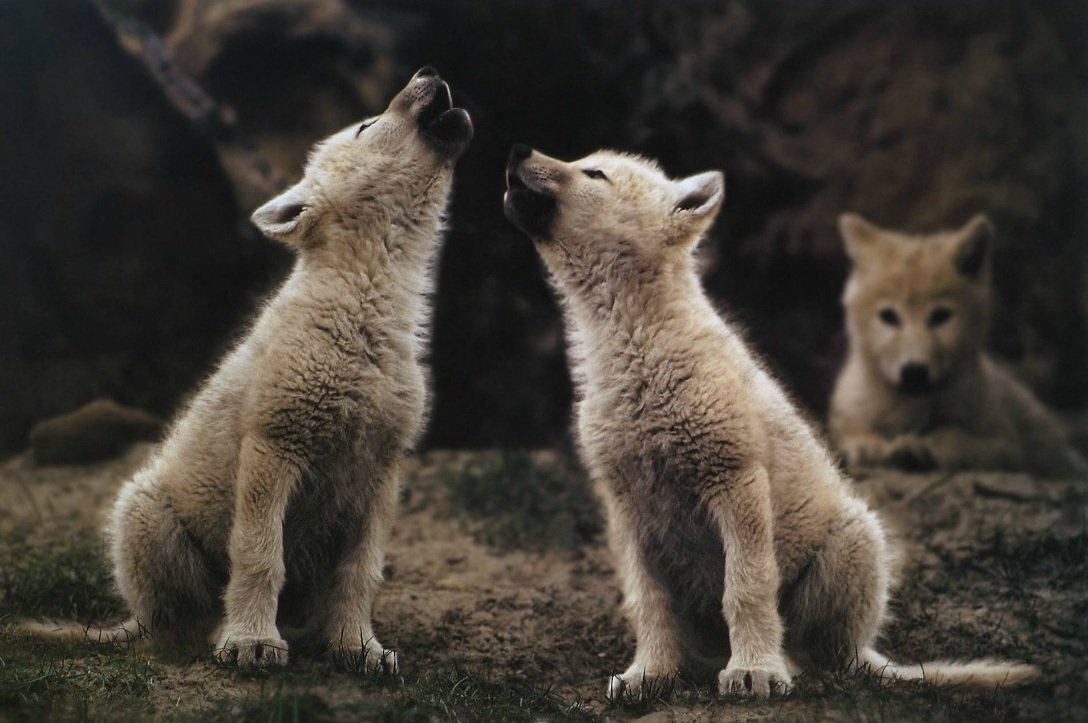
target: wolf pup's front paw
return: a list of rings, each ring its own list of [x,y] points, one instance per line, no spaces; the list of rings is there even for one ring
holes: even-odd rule
[[[886,464],[908,471],[915,472],[931,471],[937,467],[937,462],[933,451],[922,440],[912,436],[903,436],[896,439],[887,457]]]
[[[880,465],[884,463],[892,448],[890,441],[874,436],[860,436],[845,438],[841,443],[838,455],[846,467],[852,470]]]
[[[243,670],[285,666],[288,661],[288,644],[278,637],[261,637],[224,635],[216,645],[214,656],[220,663],[234,665]]]
[[[363,647],[355,647],[333,646],[332,651],[333,662],[336,666],[349,672],[380,673],[390,675],[400,673],[400,661],[399,654],[394,650],[385,648],[374,640],[373,644],[369,642]]]
[[[734,665],[732,661],[718,676],[719,695],[742,695],[768,698],[772,691],[784,695],[790,692],[792,679],[783,660],[779,659],[753,665]]]
[[[606,694],[607,699],[612,703],[620,702],[625,695],[638,696],[642,691],[644,687],[648,689],[658,686],[663,682],[677,677],[680,671],[674,666],[647,666],[639,664],[633,664],[621,675],[612,675],[609,679]]]

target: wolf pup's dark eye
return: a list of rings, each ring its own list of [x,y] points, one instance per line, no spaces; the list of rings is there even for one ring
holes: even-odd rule
[[[371,119],[362,123],[355,134],[355,138],[358,138],[365,130],[376,122],[376,119]]]
[[[928,325],[932,328],[938,327],[950,320],[953,315],[952,309],[944,306],[940,306],[933,309],[930,314],[928,320]]]
[[[880,310],[878,314],[879,317],[882,322],[890,326],[897,327],[900,325],[900,319],[898,314],[892,309],[887,307]]]
[[[604,180],[609,180],[606,174],[602,171],[598,169],[585,169],[581,172],[586,176],[590,178]]]

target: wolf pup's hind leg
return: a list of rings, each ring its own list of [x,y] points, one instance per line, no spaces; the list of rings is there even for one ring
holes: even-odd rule
[[[873,513],[858,508],[854,513],[835,523],[822,547],[801,572],[797,580],[784,590],[782,608],[787,624],[784,649],[802,669],[835,668],[859,662],[865,648],[871,645],[878,633],[885,615],[890,579],[887,546],[878,521]]]
[[[132,612],[134,622],[140,634],[150,633],[156,644],[166,647],[182,647],[202,645],[221,614],[220,596],[225,579],[222,572],[213,570],[203,552],[196,547],[192,537],[165,496],[152,494],[143,485],[128,487],[113,511],[109,536],[114,575],[119,591]]]

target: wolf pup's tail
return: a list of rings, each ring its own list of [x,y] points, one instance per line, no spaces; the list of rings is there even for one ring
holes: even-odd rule
[[[872,674],[884,680],[920,680],[937,685],[966,685],[986,688],[1017,685],[1037,679],[1041,674],[1039,669],[1031,665],[991,659],[982,659],[970,661],[934,661],[921,664],[905,665],[895,663],[871,648],[863,652],[862,661],[867,664]]]
[[[87,641],[99,643],[129,643],[138,641],[148,636],[149,631],[134,618],[117,623],[102,625],[87,625],[77,622],[46,620],[24,620],[16,622],[14,629],[19,632],[36,637],[50,640],[75,642],[80,641]]]

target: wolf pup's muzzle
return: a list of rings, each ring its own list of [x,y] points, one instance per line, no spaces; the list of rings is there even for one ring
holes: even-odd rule
[[[535,151],[524,144],[514,144],[508,160],[506,172],[507,189],[504,195],[504,212],[508,220],[515,226],[536,241],[546,241],[556,212],[557,204],[555,197],[549,193],[531,186],[532,180],[526,181],[522,172],[525,162],[530,159]]]
[[[473,138],[474,130],[471,117],[465,109],[454,106],[450,88],[433,67],[426,66],[417,72],[413,79],[420,82],[424,88],[423,92],[430,95],[429,99],[416,110],[416,120],[424,139],[436,150],[446,156],[455,158],[461,154]]]

